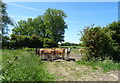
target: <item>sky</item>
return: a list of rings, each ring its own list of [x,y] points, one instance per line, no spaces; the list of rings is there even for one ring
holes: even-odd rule
[[[26,20],[28,18],[34,18],[40,15],[43,15],[46,9],[50,8],[63,10],[67,15],[67,18],[65,20],[68,27],[69,28],[65,30],[65,42],[77,43],[81,43],[80,42],[79,38],[80,40],[81,35],[77,35],[86,27],[84,26],[92,26],[90,25],[94,24],[94,26],[105,26],[113,22],[118,20],[118,2],[7,2],[7,8],[8,16],[9,16],[16,22],[20,20]],[[11,30],[13,27],[11,26],[9,26],[9,29]],[[10,35],[12,32],[10,31],[10,32]]]

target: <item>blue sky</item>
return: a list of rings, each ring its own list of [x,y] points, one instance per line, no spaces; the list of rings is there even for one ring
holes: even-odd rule
[[[83,26],[89,26],[93,24],[95,24],[95,26],[104,26],[108,25],[108,24],[118,20],[118,3],[116,2],[7,2],[7,7],[8,5],[7,11],[9,16],[16,22],[22,19],[26,19],[30,17],[34,18],[38,16],[43,14],[44,13],[46,9],[51,8],[63,10],[67,15],[67,18],[65,20],[68,26],[68,29],[66,29],[65,36],[65,42],[78,43],[80,42],[79,39],[81,36],[76,34],[80,34],[78,33],[86,27]],[[10,26],[9,26],[10,29],[14,28]]]

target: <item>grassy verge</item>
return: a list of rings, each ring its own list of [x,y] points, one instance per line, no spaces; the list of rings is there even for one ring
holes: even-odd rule
[[[76,62],[76,63],[81,65],[85,65],[92,66],[95,70],[97,66],[98,67],[99,67],[103,69],[104,71],[102,72],[108,72],[112,70],[120,70],[119,66],[120,64],[120,63],[116,63],[111,60],[107,60],[94,62],[88,62],[81,60],[79,61]]]
[[[46,64],[41,61],[34,53],[20,50],[2,50],[2,81],[52,81],[54,78],[55,77],[44,70],[46,70],[45,67]]]

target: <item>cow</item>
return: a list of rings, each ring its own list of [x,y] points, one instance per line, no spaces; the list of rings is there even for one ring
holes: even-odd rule
[[[34,54],[38,54],[39,50],[39,48],[37,48],[35,49],[36,53]]]
[[[53,49],[55,50],[55,54],[57,57],[58,58],[60,56],[62,56],[63,60],[66,58],[64,58],[65,54],[65,49],[63,48],[56,48],[58,49]]]
[[[67,48],[66,50],[65,48],[65,52],[67,56],[67,60],[69,60],[69,55],[71,51],[71,48]]]
[[[80,56],[81,55],[82,55],[84,51],[84,49],[79,49]]]
[[[55,50],[53,49],[39,49],[39,56],[40,54],[42,60],[43,57],[43,55],[45,59],[49,59],[53,60],[53,57],[55,57]]]
[[[45,59],[49,59],[53,60],[53,58],[57,58],[61,56],[62,56],[63,60],[65,59],[65,53],[67,55],[67,59],[69,59],[69,55],[71,50],[70,48],[64,49],[66,48],[59,48],[53,49],[55,48],[47,49],[43,48],[45,49],[40,48],[42,49],[38,49],[36,50],[37,54],[41,56],[41,60],[42,59],[44,55]]]

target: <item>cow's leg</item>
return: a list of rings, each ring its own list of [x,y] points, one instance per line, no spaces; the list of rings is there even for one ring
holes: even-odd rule
[[[64,55],[63,53],[62,56],[63,60],[65,60]]]
[[[50,56],[50,61],[52,61],[52,56],[53,58],[52,54],[48,55]]]
[[[58,59],[59,58],[57,53],[56,55],[56,59]]]
[[[82,56],[82,53],[79,54]]]
[[[46,54],[44,54],[43,59],[46,60]]]
[[[51,60],[53,61],[54,57],[53,53],[51,56]]]
[[[47,61],[50,61],[51,58],[49,54],[47,54]]]
[[[67,53],[67,60],[69,60],[69,53]]]
[[[44,54],[44,59],[47,60],[48,60],[48,55],[46,54]]]
[[[41,54],[41,59],[43,59],[43,54]]]

